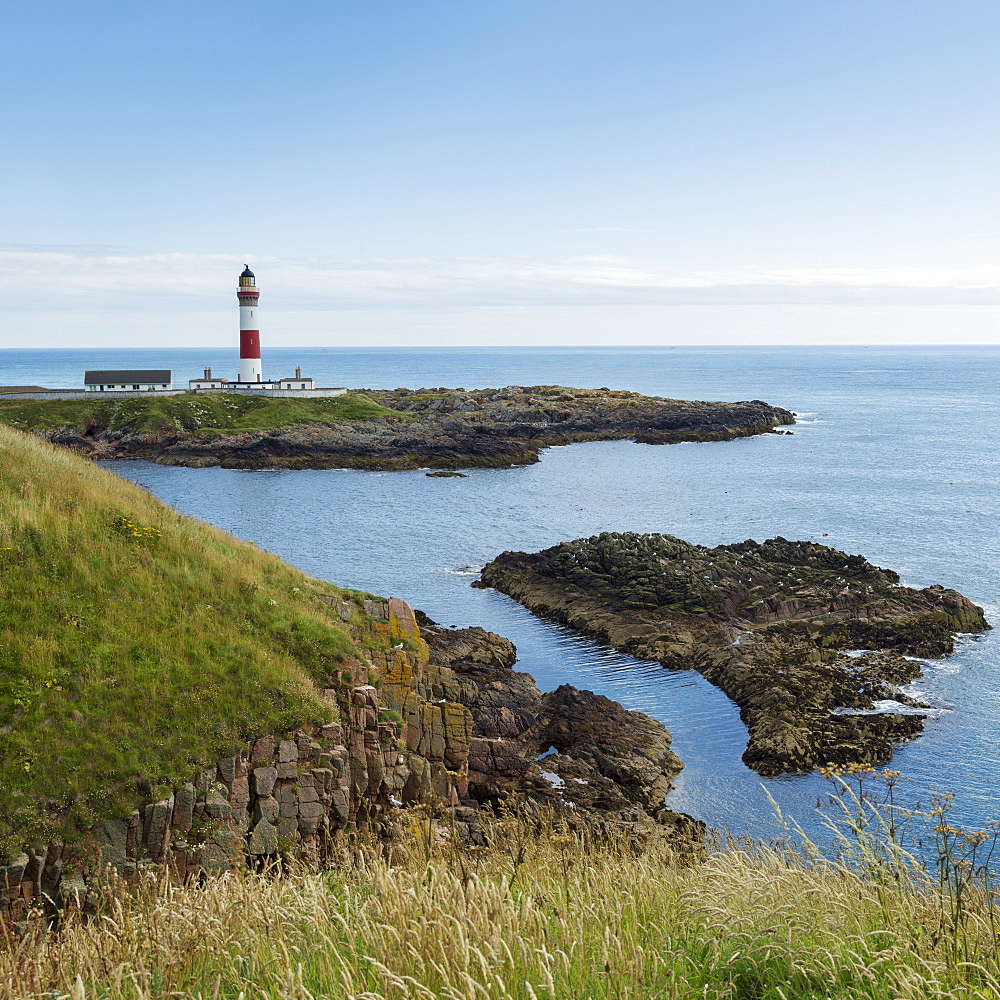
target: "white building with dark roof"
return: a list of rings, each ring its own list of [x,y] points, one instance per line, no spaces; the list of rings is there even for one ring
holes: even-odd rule
[[[159,391],[172,389],[172,370],[97,370],[85,372],[84,385],[85,391]]]
[[[301,371],[301,367],[297,366],[294,377],[285,377],[278,380],[276,387],[282,389],[290,389],[311,390],[315,389],[315,379],[311,377],[302,376]]]

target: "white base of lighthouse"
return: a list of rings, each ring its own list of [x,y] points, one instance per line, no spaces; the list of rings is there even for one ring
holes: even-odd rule
[[[239,382],[258,382],[262,381],[262,364],[260,358],[241,358],[240,363]]]

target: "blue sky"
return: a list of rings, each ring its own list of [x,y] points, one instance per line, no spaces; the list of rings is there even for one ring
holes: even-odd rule
[[[233,335],[237,265],[250,261],[263,287],[264,342],[306,344],[1000,342],[998,71],[1000,5],[992,1],[628,0],[359,0],[276,4],[179,0],[158,4],[37,1],[7,8],[1,41],[0,288],[6,306],[0,346],[227,343]]]

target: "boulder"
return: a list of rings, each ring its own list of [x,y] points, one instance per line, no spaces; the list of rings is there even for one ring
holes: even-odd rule
[[[256,767],[251,774],[252,792],[259,797],[269,796],[272,794],[278,775],[277,769],[273,766]]]
[[[247,849],[250,855],[261,856],[271,855],[277,852],[278,844],[278,830],[271,822],[265,819],[261,819],[254,825],[247,843]]]

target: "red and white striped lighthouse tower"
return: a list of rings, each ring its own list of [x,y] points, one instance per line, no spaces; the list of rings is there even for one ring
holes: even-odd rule
[[[255,285],[255,276],[247,265],[239,278],[238,297],[240,309],[240,363],[239,382],[262,382],[262,373],[258,312],[259,292]]]

